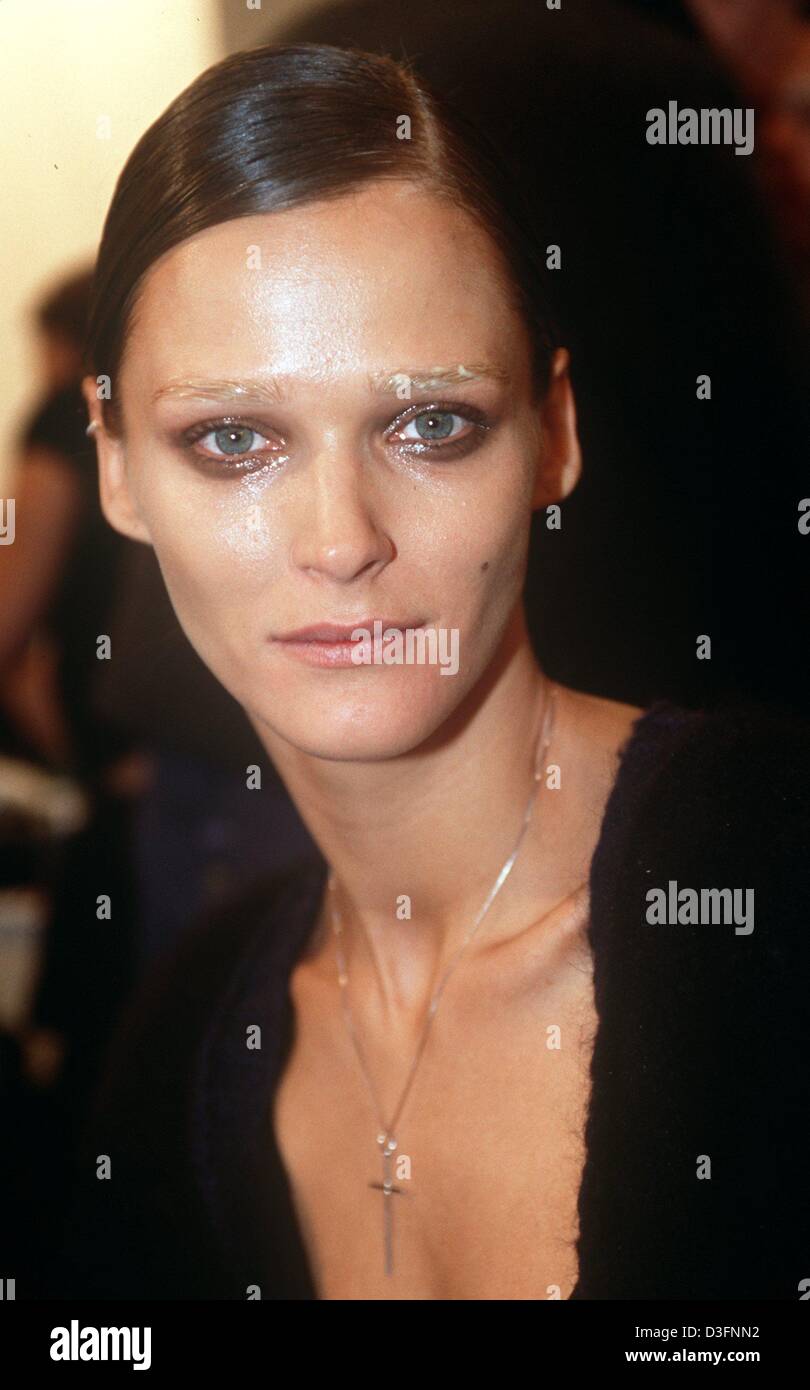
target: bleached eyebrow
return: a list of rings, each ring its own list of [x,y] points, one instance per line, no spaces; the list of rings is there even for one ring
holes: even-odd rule
[[[275,404],[282,402],[287,396],[291,387],[303,379],[286,376],[274,376],[251,380],[192,378],[170,381],[156,390],[152,398],[153,403],[165,398],[236,400],[250,399]],[[507,383],[510,375],[503,369],[488,363],[468,365],[459,364],[449,367],[434,367],[370,373],[367,377],[370,392],[379,395],[401,395],[405,388],[418,391],[434,390],[449,385],[462,385],[470,382],[489,379]],[[307,383],[314,383],[318,378],[307,378]]]
[[[450,367],[437,367],[373,374],[369,374],[369,384],[372,391],[379,394],[393,394],[398,392],[404,383],[409,383],[412,389],[421,390],[433,390],[445,385],[457,385],[476,380],[489,379],[505,382],[509,381],[509,375],[505,370],[490,364],[483,363],[467,366],[460,364]]]

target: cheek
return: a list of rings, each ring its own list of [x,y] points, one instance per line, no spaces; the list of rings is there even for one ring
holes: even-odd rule
[[[171,595],[186,603],[203,602],[215,609],[230,607],[250,593],[262,590],[279,567],[283,546],[278,526],[273,523],[272,509],[262,502],[255,479],[227,480],[187,478],[168,467],[163,470],[144,471],[140,506]]]
[[[254,674],[256,614],[264,607],[256,598],[255,563],[236,560],[219,527],[197,518],[180,528],[175,518],[163,530],[158,523],[153,534],[153,544],[173,610],[187,640],[213,675],[240,704]]]
[[[523,581],[527,559],[531,520],[530,496],[521,477],[513,475],[507,482],[463,506],[461,512],[435,534],[433,546],[423,551],[425,558],[430,557],[429,568],[449,597],[452,593],[457,608],[466,609],[471,623],[500,614],[514,603]]]

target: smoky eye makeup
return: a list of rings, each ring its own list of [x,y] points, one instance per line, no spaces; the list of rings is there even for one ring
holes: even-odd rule
[[[285,459],[290,449],[284,437],[268,426],[242,415],[226,415],[207,418],[183,429],[168,430],[166,437],[171,446],[204,471],[221,476],[251,472]],[[465,401],[435,400],[411,405],[386,424],[382,433],[383,442],[405,457],[442,461],[460,458],[475,451],[497,424],[490,413]]]
[[[416,457],[442,460],[462,457],[476,450],[494,427],[495,422],[487,412],[466,402],[437,401],[429,404],[419,403],[398,416],[386,432],[386,438],[394,443],[396,449]]]
[[[212,417],[171,435],[173,445],[194,462],[213,471],[246,472],[265,465],[272,460],[286,457],[286,448],[279,436],[280,447],[272,448],[273,431],[241,416]],[[210,438],[209,453],[200,444]]]

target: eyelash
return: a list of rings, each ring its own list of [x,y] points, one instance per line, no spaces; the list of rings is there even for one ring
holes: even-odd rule
[[[400,447],[416,453],[418,457],[433,457],[454,458],[475,448],[492,426],[490,419],[478,407],[456,402],[435,402],[425,406],[421,406],[406,418],[397,417],[391,427],[400,430],[419,418],[433,414],[448,414],[472,424],[472,431],[446,444],[432,444],[428,441],[414,439],[400,442]],[[218,471],[245,472],[248,465],[260,464],[267,461],[261,453],[247,452],[237,455],[214,455],[201,453],[193,446],[207,435],[228,428],[245,429],[264,437],[262,429],[242,417],[230,416],[203,421],[180,433],[176,442],[198,462],[211,465]]]

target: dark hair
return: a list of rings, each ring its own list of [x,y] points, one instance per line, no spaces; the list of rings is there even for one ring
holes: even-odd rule
[[[505,262],[507,288],[532,337],[534,390],[544,394],[556,335],[543,287],[544,267],[535,250],[528,213],[513,182],[503,183],[497,154],[487,137],[414,76],[408,64],[357,50],[305,43],[263,46],[234,54],[204,71],[142,135],[121,172],[105,222],[95,270],[94,291],[84,357],[86,372],[115,379],[121,366],[143,276],[159,257],[199,231],[238,217],[286,209],[342,194],[377,179],[407,179],[448,199],[474,217],[488,233]],[[110,401],[101,401],[106,428],[119,435],[124,427],[115,390]],[[398,138],[404,116],[410,120],[409,138]]]
[[[38,327],[46,333],[57,334],[71,341],[78,349],[82,349],[87,334],[94,278],[92,264],[71,275],[61,279],[40,298],[34,310],[34,316]]]

